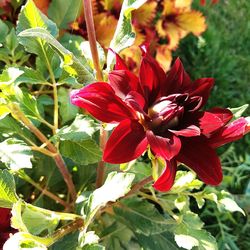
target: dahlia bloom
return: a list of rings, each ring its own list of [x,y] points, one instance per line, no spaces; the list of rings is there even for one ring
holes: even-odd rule
[[[15,232],[16,230],[12,228],[11,229],[10,222],[11,215],[10,212],[12,210],[5,208],[0,208],[0,250],[1,250],[4,244],[10,236],[10,234]]]
[[[170,72],[166,75],[155,59],[149,55],[144,47],[142,47],[143,56],[140,68],[139,77],[130,72],[120,57],[117,54],[115,68],[109,75],[109,83],[103,82],[96,82],[78,90],[74,90],[71,94],[71,102],[75,105],[85,109],[92,115],[99,120],[106,123],[117,123],[118,125],[112,133],[105,147],[103,157],[104,161],[115,164],[119,164],[131,161],[139,157],[149,148],[152,153],[165,161],[165,168],[154,184],[154,188],[160,191],[168,191],[172,186],[175,178],[178,162],[183,163],[197,173],[198,177],[207,184],[218,185],[222,180],[222,171],[220,161],[216,153],[215,148],[239,139],[250,130],[248,120],[242,117],[230,123],[233,116],[230,110],[217,107],[206,111],[201,110],[206,103],[214,83],[213,78],[203,78],[192,81],[184,69],[180,59],[176,60]]]

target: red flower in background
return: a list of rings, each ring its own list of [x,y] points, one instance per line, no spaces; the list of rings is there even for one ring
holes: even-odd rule
[[[163,158],[166,163],[166,167],[154,184],[155,189],[162,191],[167,191],[172,187],[176,174],[177,162],[183,163],[196,172],[199,177],[207,184],[218,185],[222,180],[222,171],[220,161],[216,153],[215,148],[240,138],[249,131],[248,122],[244,117],[229,123],[233,116],[229,109],[216,108],[206,111],[200,111],[206,103],[214,83],[213,78],[203,78],[192,81],[186,73],[180,60],[176,60],[171,70],[167,75],[155,60],[142,48],[143,56],[138,77],[129,71],[121,59],[117,54],[115,68],[109,75],[109,84],[104,82],[96,82],[78,90],[74,90],[71,95],[71,103],[85,109],[92,115],[99,120],[106,123],[119,123],[112,133],[105,147],[103,159],[107,162],[117,164],[128,162],[137,158],[145,152],[148,146],[155,156]]]
[[[10,236],[11,233],[15,233],[17,231],[10,227],[11,210],[6,208],[0,208],[0,250],[2,250],[2,248],[4,244]]]

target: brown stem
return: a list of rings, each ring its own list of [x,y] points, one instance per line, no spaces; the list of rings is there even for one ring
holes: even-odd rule
[[[94,23],[93,19],[92,6],[91,0],[83,0],[84,6],[84,12],[87,30],[88,34],[88,38],[90,46],[93,61],[94,67],[96,71],[96,77],[98,81],[103,81],[102,71],[101,70],[99,62],[99,58],[98,54],[96,37]],[[104,161],[100,161],[97,168],[96,188],[100,187],[103,183],[104,176],[105,172],[105,163]],[[102,128],[101,127],[100,134],[100,147],[102,151],[103,152],[107,139],[107,132]]]
[[[84,12],[87,30],[90,47],[93,61],[94,67],[96,71],[96,76],[98,81],[103,81],[102,73],[100,67],[98,54],[96,38],[94,23],[92,9],[92,5],[91,0],[83,0],[84,6]]]
[[[49,197],[55,201],[59,203],[65,207],[68,208],[71,206],[66,202],[54,194],[49,191],[45,188],[42,187],[32,179],[23,171],[19,171],[18,174],[18,176],[32,185],[37,189],[43,194]]]
[[[33,124],[22,112],[17,105],[11,105],[11,109],[13,114],[28,127],[31,132],[36,135],[37,138],[43,143],[45,143],[50,152],[54,154],[53,156],[52,156],[66,183],[72,199],[72,201],[75,201],[76,197],[76,193],[74,184],[73,183],[72,178],[61,155],[60,154],[57,149],[47,138],[40,130],[36,128]]]
[[[135,184],[132,188],[123,198],[127,198],[131,196],[141,189],[145,185],[153,181],[153,180],[152,176],[150,176],[146,178],[139,182]]]
[[[62,238],[66,235],[77,230],[78,229],[84,226],[84,220],[80,218],[77,219],[70,223],[64,226],[54,233],[51,237],[53,238],[54,242]]]
[[[97,169],[96,186],[96,188],[100,188],[98,187],[102,186],[105,172],[105,162],[101,160],[98,164]],[[105,146],[105,145],[107,141],[108,134],[106,130],[101,126],[100,133],[100,147],[103,153]]]

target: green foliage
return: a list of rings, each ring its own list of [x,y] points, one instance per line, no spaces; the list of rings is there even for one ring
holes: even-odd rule
[[[131,12],[136,9],[137,9],[141,6],[147,1],[144,0],[124,0],[123,2],[121,11],[116,30],[113,38],[110,44],[110,48],[114,50],[114,51],[118,53],[124,49],[130,46],[134,43],[135,39],[135,34],[132,30],[132,16]],[[114,57],[113,53],[109,51],[108,54],[107,61],[108,67],[107,65],[108,70],[110,70],[113,63]]]
[[[49,18],[55,22],[60,29],[66,29],[70,23],[76,20],[79,15],[82,8],[82,1],[78,0],[67,1],[61,0],[53,0],[50,5],[48,10],[48,14]]]
[[[11,208],[14,202],[15,203],[17,201],[17,197],[15,189],[15,182],[13,176],[6,170],[0,170],[0,207],[4,207]]]
[[[32,168],[31,157],[32,159],[32,152],[30,148],[23,141],[10,138],[0,143],[0,161],[4,163],[7,167],[13,171],[17,171],[23,168]]]

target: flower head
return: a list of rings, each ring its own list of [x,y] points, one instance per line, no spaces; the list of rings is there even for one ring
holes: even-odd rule
[[[16,230],[12,229],[10,225],[10,218],[11,216],[10,211],[12,210],[5,208],[0,208],[0,248],[1,250],[3,246],[6,241],[10,236],[10,234],[15,232]]]
[[[141,47],[143,56],[140,68],[139,77],[130,72],[120,57],[117,54],[115,68],[109,75],[109,83],[97,82],[78,90],[74,90],[71,95],[71,102],[76,105],[85,109],[96,118],[106,123],[119,123],[111,135],[105,147],[103,159],[107,162],[116,164],[128,162],[137,158],[145,152],[148,147],[155,156],[164,159],[166,164],[164,170],[154,184],[156,190],[167,191],[172,187],[175,177],[178,162],[183,163],[196,172],[200,179],[211,185],[218,185],[222,179],[222,173],[220,161],[216,153],[215,148],[240,138],[249,130],[249,123],[244,117],[229,123],[233,116],[229,109],[216,108],[206,111],[201,110],[206,103],[214,83],[213,78],[203,78],[192,81],[184,69],[180,59],[176,60],[170,72],[166,75],[155,59],[148,54],[145,47]]]

